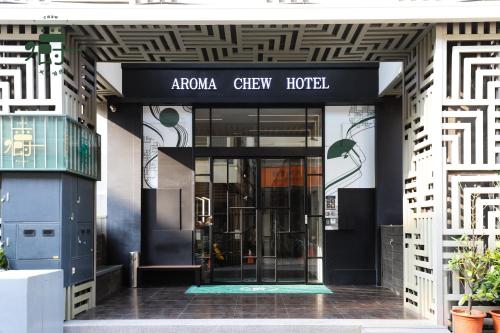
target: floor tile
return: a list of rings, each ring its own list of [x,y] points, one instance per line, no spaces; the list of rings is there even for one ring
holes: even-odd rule
[[[223,295],[219,294],[205,295],[188,295],[184,293],[187,287],[141,288],[123,290],[99,304],[93,309],[78,315],[76,319],[169,319],[173,318],[192,319],[259,318],[321,318],[326,319],[337,318],[384,319],[420,319],[418,315],[404,309],[402,298],[385,289],[371,286],[329,286],[334,293],[317,295],[303,294],[260,294]]]

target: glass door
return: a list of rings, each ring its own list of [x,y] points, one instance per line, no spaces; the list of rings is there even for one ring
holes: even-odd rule
[[[257,209],[256,205],[257,181],[257,159],[213,159],[213,189],[212,195],[214,216],[212,229],[213,245],[213,281],[218,283],[235,282],[244,282],[248,283],[257,282]]]
[[[306,279],[306,242],[305,207],[305,171],[303,159],[260,159],[260,196],[261,256],[261,282],[273,282],[282,283],[286,282],[297,283],[304,283]]]
[[[211,198],[213,219],[211,229],[212,249],[212,281],[216,283],[294,283],[321,282],[322,268],[322,251],[321,184],[320,167],[313,168],[311,158],[307,160],[309,164],[306,171],[306,159],[300,158],[214,158],[212,162],[212,189]],[[320,158],[313,161],[318,164],[322,162]]]
[[[323,169],[324,140],[323,135],[323,110],[319,107],[227,107],[194,108],[194,126],[196,166],[196,205],[195,261],[203,265],[205,282],[226,283],[323,283],[323,194],[324,190]]]

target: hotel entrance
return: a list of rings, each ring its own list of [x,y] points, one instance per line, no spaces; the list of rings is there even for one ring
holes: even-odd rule
[[[375,283],[373,202],[374,182],[374,102],[377,92],[377,64],[309,65],[269,65],[256,67],[243,64],[215,66],[124,64],[124,80],[127,84],[126,100],[121,100],[120,109],[142,110],[143,179],[141,241],[141,266],[194,267],[201,275],[204,284],[371,284]],[[172,274],[146,273],[141,276],[144,285],[164,284],[191,280],[194,274]],[[153,85],[137,84],[140,82],[157,82]]]
[[[322,283],[323,267],[323,203],[322,148],[322,108],[253,108],[195,109],[197,144],[212,143],[212,147],[197,147],[195,154],[209,156],[196,158],[196,227],[195,231],[196,261],[203,264],[206,282],[219,283]],[[240,122],[230,122],[236,118]],[[224,144],[226,149],[219,149]]]

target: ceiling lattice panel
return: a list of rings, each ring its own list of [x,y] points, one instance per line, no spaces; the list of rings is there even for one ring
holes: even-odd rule
[[[306,25],[182,25],[178,26],[158,25],[83,26],[73,26],[70,33],[80,45],[91,50],[99,61],[134,62],[320,62],[401,60],[407,56],[410,47],[427,27],[426,24],[308,24]]]

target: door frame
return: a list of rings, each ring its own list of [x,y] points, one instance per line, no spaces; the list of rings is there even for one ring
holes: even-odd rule
[[[278,263],[279,259],[278,252],[280,250],[279,241],[280,234],[284,234],[286,232],[279,232],[275,223],[274,238],[275,255],[274,258],[274,271],[275,269],[274,281],[270,282],[263,282],[263,262],[265,258],[262,254],[263,228],[263,216],[264,210],[273,210],[277,211],[282,209],[286,210],[289,216],[289,223],[291,223],[290,215],[292,210],[290,181],[291,173],[290,162],[293,160],[297,161],[298,160],[302,161],[303,173],[302,191],[303,195],[303,216],[307,215],[307,161],[306,157],[266,157],[262,158],[257,158],[258,171],[258,178],[260,178],[262,174],[262,160],[281,160],[287,160],[288,166],[288,176],[289,180],[288,193],[288,201],[287,208],[273,207],[266,207],[260,202],[262,188],[261,179],[257,179],[259,183],[257,188],[259,192],[257,204],[257,212],[258,218],[257,222],[260,233],[258,237],[261,243],[259,247],[258,254],[257,267],[258,275],[257,282],[263,284],[296,284],[307,283],[308,270],[307,244],[308,227],[305,216],[304,219],[304,231],[298,232],[287,232],[290,234],[300,234],[304,244],[303,253],[303,279],[297,282],[291,281],[278,281],[278,273],[279,275]]]
[[[232,154],[225,156],[210,156],[210,182],[213,183],[213,161],[218,159],[222,160],[239,159],[255,159],[257,164],[256,187],[256,197],[255,208],[248,209],[255,209],[256,215],[256,282],[244,282],[243,280],[232,282],[223,282],[226,284],[285,284],[309,284],[308,273],[308,245],[309,225],[304,219],[305,228],[303,232],[304,246],[304,279],[299,282],[287,281],[279,282],[277,274],[277,262],[278,258],[276,255],[275,270],[275,282],[262,282],[262,262],[263,258],[261,254],[262,230],[262,220],[261,216],[263,208],[260,202],[261,186],[261,160],[266,159],[276,159],[299,160],[303,160],[304,176],[303,189],[304,211],[305,216],[311,215],[307,206],[308,175],[307,172],[308,164],[307,157],[320,157],[324,164],[324,157],[316,155],[310,153],[309,156],[250,156],[237,156]],[[210,259],[212,263],[215,262],[215,255],[212,245],[214,239],[212,226],[210,228],[209,234],[210,248]],[[214,265],[212,264],[210,270],[210,283],[216,284],[222,281],[214,281]],[[211,211],[214,212],[213,187],[211,184],[210,189],[210,197]],[[240,249],[241,271],[243,266],[243,249]],[[322,247],[324,250],[324,228],[323,231],[323,240]],[[242,225],[241,237],[243,238],[243,227]],[[323,273],[325,261],[323,255]],[[278,236],[275,234],[275,242]],[[324,226],[324,216],[323,218],[323,228]],[[314,284],[323,284],[321,283],[311,283]],[[287,211],[290,212],[290,206]],[[228,163],[225,167],[228,168]]]
[[[324,171],[326,159],[325,154],[325,103],[267,103],[264,105],[256,103],[214,103],[210,104],[202,103],[196,103],[192,105],[193,114],[192,118],[193,148],[193,161],[197,158],[210,158],[210,172],[211,182],[209,188],[211,199],[213,190],[212,181],[213,173],[211,160],[215,158],[254,158],[258,159],[265,158],[305,158],[307,171],[307,158],[313,157],[317,157],[321,158],[323,171],[322,178],[322,208],[321,212],[322,228],[322,241],[321,243],[323,254],[321,258],[322,262],[322,282],[309,282],[308,271],[309,265],[306,261],[306,278],[305,280],[307,284],[324,284],[326,268],[326,254],[325,209],[324,201],[325,199],[325,176]],[[209,118],[211,119],[212,107],[235,107],[264,108],[275,107],[279,108],[288,107],[304,107],[306,114],[306,122],[308,118],[308,108],[321,108],[322,111],[321,116],[321,146],[309,146],[307,139],[305,147],[221,147],[203,146],[197,146],[195,143],[196,129],[196,110],[202,108],[209,108]],[[210,283],[213,284],[213,249],[211,245],[213,241],[212,232],[212,228],[210,227],[209,235],[210,247],[210,259],[212,263],[210,266]],[[309,223],[306,230],[306,242],[308,242]],[[209,136],[212,137],[212,121],[210,121],[210,131]],[[211,210],[213,213],[213,200],[210,200],[212,205]],[[308,176],[306,171],[306,181],[307,183]],[[308,188],[306,183],[306,197]],[[306,260],[308,259],[306,250]],[[305,211],[308,212],[308,206]]]

